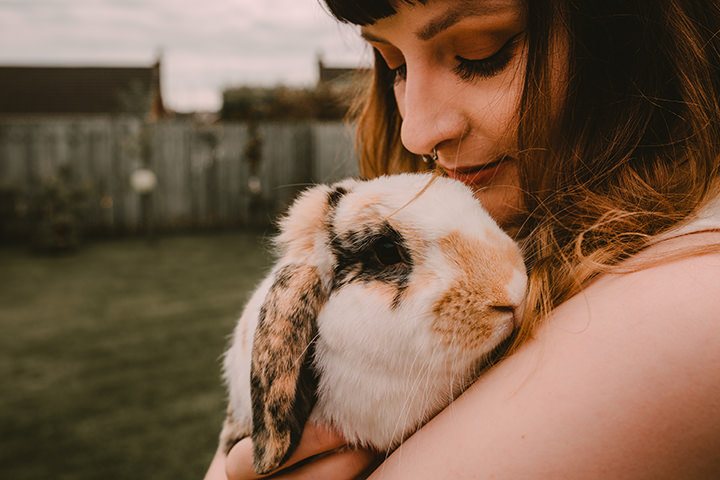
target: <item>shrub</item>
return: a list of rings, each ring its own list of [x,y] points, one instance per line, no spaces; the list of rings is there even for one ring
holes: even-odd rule
[[[81,183],[75,180],[72,170],[69,166],[61,166],[56,173],[43,180],[30,196],[28,203],[29,207],[28,218],[32,247],[45,252],[63,252],[72,251],[78,248],[81,242],[86,220],[91,210],[92,189],[90,185]]]

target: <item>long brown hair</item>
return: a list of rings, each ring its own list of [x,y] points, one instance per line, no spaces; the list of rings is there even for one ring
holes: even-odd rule
[[[647,247],[653,240],[696,211],[711,194],[716,194],[720,137],[720,2],[689,0],[527,0],[526,44],[528,58],[518,116],[520,178],[526,212],[520,229],[530,273],[528,320],[518,336],[518,343],[529,336],[537,320],[582,289],[587,282]],[[359,108],[357,137],[361,171],[366,176],[422,169],[422,161],[403,148],[400,139],[401,121],[392,91],[392,73],[376,51],[373,83]],[[364,26],[394,13],[397,2],[420,3],[424,0],[325,0],[331,12],[342,21]],[[563,38],[567,49],[567,72],[559,112],[552,109],[558,99],[551,82],[554,39]]]

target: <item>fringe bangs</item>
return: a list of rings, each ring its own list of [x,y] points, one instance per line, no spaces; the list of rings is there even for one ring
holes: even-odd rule
[[[399,1],[410,5],[419,4],[425,4],[425,0],[324,0],[331,14],[339,21],[360,26],[370,25],[381,19],[388,17],[396,13],[396,7]]]

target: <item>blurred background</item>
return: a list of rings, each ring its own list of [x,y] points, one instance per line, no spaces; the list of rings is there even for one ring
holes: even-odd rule
[[[369,55],[353,28],[335,23],[316,0],[205,0],[3,0],[0,4],[0,324],[0,479],[201,479],[214,452],[224,412],[225,394],[220,378],[220,357],[245,300],[273,261],[268,248],[274,220],[306,186],[357,175],[352,127],[344,120],[355,94],[369,81]]]

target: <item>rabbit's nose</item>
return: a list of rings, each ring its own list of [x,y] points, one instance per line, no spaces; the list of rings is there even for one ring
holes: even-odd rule
[[[527,276],[524,270],[515,270],[513,275],[507,285],[506,290],[509,302],[512,307],[514,316],[514,327],[518,328],[522,320],[524,313],[527,290]]]
[[[527,276],[525,272],[520,270],[514,270],[512,275],[506,286],[506,291],[510,305],[517,308],[523,305],[525,300],[527,285]]]

